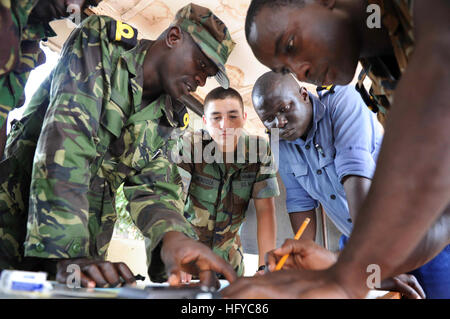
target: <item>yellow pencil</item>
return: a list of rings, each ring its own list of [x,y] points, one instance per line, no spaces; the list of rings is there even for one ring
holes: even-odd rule
[[[310,218],[306,218],[303,223],[300,227],[294,238],[296,240],[300,239],[300,238],[310,221]],[[280,260],[276,266],[275,270],[277,271],[282,269],[283,266],[289,256],[289,254],[285,254]]]

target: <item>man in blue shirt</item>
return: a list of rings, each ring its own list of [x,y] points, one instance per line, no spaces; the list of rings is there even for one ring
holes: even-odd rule
[[[286,189],[286,204],[294,232],[295,233],[305,218],[310,217],[313,223],[307,229],[302,238],[315,238],[315,210],[320,202],[330,218],[344,235],[349,236],[352,228],[352,221],[359,205],[370,186],[370,182],[375,170],[375,164],[383,134],[383,128],[374,115],[364,104],[357,91],[349,86],[338,86],[328,90],[321,91],[318,98],[308,92],[304,87],[300,87],[290,75],[284,76],[269,72],[260,77],[254,86],[253,101],[256,111],[267,129],[278,128],[280,136],[279,149],[280,174]]]
[[[369,190],[383,136],[383,129],[376,117],[367,107],[353,86],[331,86],[319,92],[319,98],[309,93],[295,81],[291,75],[284,76],[269,71],[257,80],[253,92],[253,101],[255,109],[267,129],[278,128],[280,137],[279,150],[280,175],[286,188],[286,207],[295,233],[306,217],[310,217],[312,222],[301,238],[315,240],[315,209],[320,203],[332,221],[345,236],[350,235],[356,214]],[[445,274],[448,273],[448,265],[439,265],[439,256],[414,272],[425,289],[430,273],[419,275],[421,268],[434,264],[441,274],[441,282],[427,287],[427,294],[450,286],[450,282]],[[334,262],[334,256],[329,256],[330,260]],[[449,254],[445,250],[440,254]]]

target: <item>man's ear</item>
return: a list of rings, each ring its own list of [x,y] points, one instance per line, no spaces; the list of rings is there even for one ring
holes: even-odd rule
[[[336,4],[336,0],[316,0],[319,4],[329,9],[333,9],[334,8]]]
[[[304,87],[300,87],[299,91],[300,93],[300,95],[303,101],[306,102],[309,98],[308,92],[306,88]]]
[[[172,26],[168,31],[165,39],[166,45],[170,48],[172,48],[176,46],[183,38],[183,33],[179,26]]]
[[[205,115],[202,116],[203,122],[203,123],[206,127],[207,121]]]

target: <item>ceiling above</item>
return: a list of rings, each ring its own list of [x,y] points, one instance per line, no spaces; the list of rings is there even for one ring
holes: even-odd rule
[[[232,87],[238,90],[243,97],[245,108],[248,116],[245,128],[250,134],[264,135],[264,128],[253,109],[251,101],[251,92],[253,85],[259,76],[270,70],[257,61],[246,41],[244,29],[245,17],[250,0],[194,0],[196,4],[207,7],[213,11],[227,26],[234,40],[237,44],[229,58],[226,66]],[[179,9],[192,1],[183,0],[104,0],[89,14],[107,15],[127,23],[138,29],[142,38],[155,39],[170,25]],[[52,22],[52,26],[59,36],[50,40],[47,45],[54,50],[59,51],[68,36],[75,25],[65,20]],[[193,95],[202,102],[207,93],[218,85],[215,79],[210,78],[204,87],[199,87]],[[315,87],[307,84],[305,85],[310,91],[315,92]]]

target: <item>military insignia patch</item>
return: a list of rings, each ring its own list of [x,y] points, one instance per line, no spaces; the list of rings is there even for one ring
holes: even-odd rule
[[[111,41],[115,41],[124,43],[132,47],[136,45],[137,43],[138,30],[123,22],[119,21],[112,21],[108,23],[108,36]]]
[[[325,90],[329,91],[330,93],[334,93],[335,85],[331,85],[327,86],[318,86],[316,89],[317,93],[318,92]]]
[[[185,107],[178,113],[177,114],[177,119],[179,124],[179,128],[182,130],[184,130],[189,126],[190,118],[189,114],[186,107]]]

